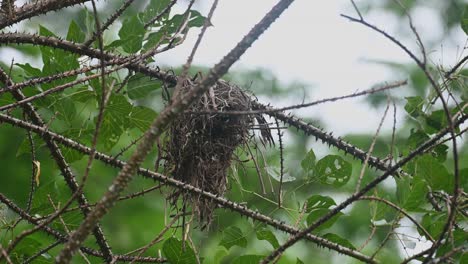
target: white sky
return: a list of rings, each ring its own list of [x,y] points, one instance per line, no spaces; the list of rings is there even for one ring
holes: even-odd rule
[[[392,62],[410,62],[408,56],[382,36],[361,25],[349,22],[346,18],[339,17],[341,13],[356,15],[348,0],[322,1],[297,0],[290,7],[244,55],[232,69],[253,69],[262,68],[269,69],[283,82],[301,81],[310,84],[307,88],[312,96],[308,101],[333,96],[342,95],[369,88],[378,83],[405,79],[406,76],[395,77],[388,69],[376,64],[363,62],[366,60],[382,60]],[[253,1],[249,0],[238,0],[234,1],[220,1],[212,21],[214,26],[209,29],[196,55],[194,64],[211,66],[218,62],[263,16],[278,1],[274,0]],[[339,134],[366,132],[376,130],[384,110],[371,109],[359,99],[351,99],[300,110],[299,114],[305,117],[319,117],[325,122],[327,129]],[[435,13],[429,8],[422,7],[415,10],[413,19],[424,41],[429,41],[442,32]],[[199,32],[194,30],[183,45],[171,51],[160,55],[156,58],[160,63],[177,66],[184,63]],[[453,65],[457,60],[457,45],[464,45],[466,38],[460,29],[453,34],[458,41],[454,43],[444,43],[443,56],[440,48],[430,52],[436,63],[440,62],[442,57],[444,62]],[[365,17],[387,31],[397,36],[402,27],[397,18],[382,12],[374,12]],[[212,1],[204,1],[202,6],[198,6],[203,14],[207,14]],[[410,39],[404,43],[418,52],[415,42]],[[298,102],[272,102],[276,107],[293,104]],[[389,117],[384,128],[390,129],[392,121]],[[182,12],[185,6],[179,6],[177,11]]]
[[[309,84],[307,88],[312,96],[307,101],[346,94],[367,89],[378,83],[405,79],[407,76],[396,77],[389,69],[379,65],[364,62],[370,60],[379,60],[400,63],[411,63],[409,57],[387,39],[365,27],[341,17],[341,12],[356,17],[354,10],[348,0],[324,1],[297,0],[291,6],[246,53],[234,66],[233,70],[262,68],[270,70],[284,83],[299,81]],[[194,65],[213,66],[251,29],[278,0],[253,1],[249,0],[237,0],[220,2],[212,20],[214,27],[209,28],[195,58]],[[370,109],[361,99],[349,99],[334,103],[330,103],[300,110],[296,113],[304,117],[319,118],[325,123],[327,131],[334,131],[334,135],[375,131],[383,113],[383,109]],[[424,43],[436,40],[443,32],[436,13],[428,7],[419,7],[411,13],[415,25]],[[431,60],[438,64],[453,65],[460,60],[460,47],[466,44],[466,36],[459,27],[451,34],[451,38],[436,50],[429,50]],[[367,20],[399,38],[417,54],[420,54],[415,41],[401,36],[409,30],[398,18],[387,13],[377,11],[366,15]],[[183,45],[169,52],[160,55],[155,59],[163,64],[179,66],[185,62],[199,31],[193,31]],[[402,226],[398,231],[409,236],[400,238],[407,241],[407,248],[408,255],[422,251],[431,244],[422,241],[412,246],[412,237],[419,237],[413,228]],[[207,14],[212,1],[205,1],[203,6],[198,6],[203,14]],[[383,130],[390,130],[392,125],[391,114],[388,114]],[[264,103],[271,103],[275,106],[283,106],[299,102],[269,102],[262,98]],[[404,110],[399,108],[399,120],[404,116]],[[184,12],[184,6],[179,6],[177,12]],[[401,249],[402,257],[407,254]],[[360,1],[354,1],[359,5]]]

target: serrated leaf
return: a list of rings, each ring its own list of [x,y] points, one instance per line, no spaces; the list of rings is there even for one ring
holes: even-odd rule
[[[36,251],[40,250],[43,245],[43,244],[40,240],[32,238],[33,237],[26,237],[22,239],[22,243],[19,243],[17,247],[15,249],[15,253],[22,255],[32,255],[37,252]]]
[[[308,225],[311,225],[316,221],[331,211],[330,209],[323,208],[319,208],[311,211],[308,215],[306,220]],[[328,220],[315,229],[313,232],[316,233],[320,231],[331,227],[338,219],[340,217],[345,214],[339,212],[338,213]]]
[[[257,264],[266,256],[256,255],[243,255],[245,256],[240,256],[233,260],[235,261],[231,262],[234,264]]]
[[[323,239],[324,238],[330,241],[346,247],[354,250],[356,249],[352,243],[336,234],[332,233],[328,233],[324,235],[323,234]]]
[[[416,166],[415,174],[418,176],[423,178],[428,183],[432,190],[443,190],[449,193],[453,193],[453,177],[448,171],[443,164],[439,163],[436,159],[429,154],[427,154],[417,159]]]
[[[150,0],[148,4],[144,10],[141,17],[143,22],[147,22],[158,15],[169,5],[170,1],[171,0]],[[169,12],[168,12],[161,18],[163,19],[167,19]],[[155,21],[156,24],[160,21]]]
[[[164,31],[162,30],[160,30],[157,32],[150,33],[146,39],[143,50],[146,51],[154,47],[158,44],[160,43],[161,39],[164,35]]]
[[[16,152],[16,157],[19,157],[24,154],[28,154],[27,155],[31,153],[31,148],[29,139],[26,135],[23,140]],[[35,145],[36,151],[41,148],[45,146],[45,144],[41,137],[36,134],[33,134],[32,136],[34,147]]]
[[[120,30],[118,34],[122,42],[121,44],[124,51],[128,53],[135,53],[141,49],[144,36],[146,31],[143,23],[138,16],[134,16],[125,19]]]
[[[379,201],[371,201],[369,204],[370,211],[371,215],[371,222],[375,225],[385,225],[394,220],[395,214],[397,213],[393,208],[386,204]],[[381,197],[385,199],[387,198],[383,197]],[[386,199],[389,200],[389,198]]]
[[[273,247],[273,248],[277,248],[279,247],[279,243],[276,237],[271,230],[264,228],[262,228],[256,231],[256,233],[257,239],[261,240],[265,240],[269,242]]]
[[[201,15],[198,11],[194,10],[190,10],[190,17],[188,22],[187,25],[188,28],[195,27],[202,27],[206,18]],[[174,33],[183,22],[184,20],[184,15],[178,14],[172,17],[170,21],[172,23],[171,26],[174,29],[168,32],[173,33]]]
[[[123,95],[113,95],[109,101],[105,111],[104,116],[101,127],[100,144],[104,145],[105,149],[109,150],[117,143],[121,136],[130,124],[129,120],[129,116],[132,110],[132,106]]]
[[[281,176],[280,169],[276,167],[267,166],[264,168],[268,175],[274,179],[279,182],[281,181]],[[296,180],[297,179],[289,174],[290,173],[285,172],[284,173],[282,176],[282,182],[291,182]]]
[[[138,106],[133,108],[131,113],[129,117],[129,120],[131,124],[131,126],[138,128],[141,132],[144,132],[149,129],[150,126],[154,119],[156,118],[157,114],[152,109],[142,106]]]
[[[79,55],[62,50],[44,46],[40,46],[43,64],[42,73],[44,76],[51,75],[79,68],[79,64],[78,59]],[[47,90],[53,87],[63,84],[68,83],[76,79],[78,76],[71,76],[66,78],[62,78],[49,83],[45,83],[41,85],[43,90]],[[42,26],[40,26],[39,32],[41,36],[52,37],[56,37],[54,33]]]
[[[327,196],[318,195],[314,195],[307,199],[307,205],[306,212],[308,213],[312,211],[313,210],[321,208],[321,209],[325,208],[326,209],[330,208],[332,206],[336,205],[336,204],[333,199]]]
[[[25,76],[24,76],[26,79],[35,78],[42,76],[42,74],[41,70],[32,66],[28,63],[23,64],[17,63],[18,64],[14,64],[24,70]]]
[[[444,226],[446,222],[446,213],[435,212],[431,212],[424,215],[422,219],[421,224],[429,233],[432,237],[438,237],[443,229]],[[418,229],[418,232],[423,236],[425,235]]]
[[[161,88],[161,82],[152,79],[142,74],[138,73],[137,73],[129,79],[127,86],[127,93],[130,99],[138,99],[143,98],[150,94],[152,92]]]
[[[71,98],[72,100],[84,103],[88,103],[92,100],[94,101],[96,98],[95,93],[86,86],[81,86],[83,87],[78,87],[72,95],[71,93]]]
[[[409,193],[408,197],[403,204],[403,208],[408,211],[413,211],[417,209],[424,203],[426,199],[426,195],[428,190],[427,183],[421,179],[417,177],[415,177]]]
[[[310,149],[303,160],[301,161],[301,165],[302,169],[306,172],[308,172],[314,169],[315,165],[316,157],[314,152],[313,149]]]
[[[70,41],[76,42],[79,43],[84,42],[86,36],[78,25],[73,19],[70,23],[66,39]]]
[[[33,200],[31,212],[32,214],[36,214],[45,215],[54,212],[54,210],[51,206],[48,197],[50,196],[53,201],[60,201],[64,196],[64,194],[68,195],[69,193],[64,181],[60,179],[61,180],[53,180],[43,183],[42,180],[40,184],[37,188],[34,195]]]
[[[318,178],[321,183],[328,185],[332,185],[336,187],[340,187],[346,184],[349,180],[351,176],[352,172],[352,165],[339,156],[335,155],[328,155],[317,162],[315,167],[314,178]]]
[[[219,244],[229,250],[231,247],[236,245],[245,248],[247,245],[247,240],[245,236],[239,228],[234,226],[230,226],[224,230],[223,229],[221,242]]]
[[[171,264],[192,264],[197,262],[196,256],[193,250],[188,243],[185,243],[185,248],[181,240],[171,237],[165,241],[163,245],[162,250],[165,256]]]
[[[433,134],[437,132],[448,125],[447,119],[444,110],[436,110],[438,111],[433,111],[430,115],[426,117],[425,121],[426,121],[425,131],[429,134]]]
[[[76,112],[75,106],[73,101],[70,98],[66,97],[62,97],[64,98],[59,98],[52,106],[53,110],[58,113],[56,116],[57,118],[66,122],[66,125],[71,126],[73,121],[75,120]]]
[[[420,117],[418,116],[424,115],[424,112],[422,110],[424,104],[424,100],[419,96],[416,96],[412,97],[406,97],[404,98],[408,101],[407,102],[404,108],[409,115],[415,118]]]

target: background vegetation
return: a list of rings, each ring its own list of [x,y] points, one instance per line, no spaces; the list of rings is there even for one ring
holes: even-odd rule
[[[210,263],[256,263],[269,256],[279,263],[358,263],[362,262],[467,263],[466,244],[468,149],[465,136],[468,98],[464,51],[466,43],[460,43],[460,63],[456,65],[438,65],[428,56],[460,26],[468,34],[468,14],[463,1],[386,1],[357,1],[359,14],[349,2],[351,17],[362,30],[378,30],[386,25],[374,25],[365,17],[373,12],[385,12],[401,18],[401,31],[388,33],[389,42],[410,43],[411,52],[402,44],[402,52],[415,57],[412,63],[379,62],[394,70],[397,77],[408,80],[405,92],[390,87],[393,83],[373,87],[384,91],[368,90],[364,101],[382,113],[387,120],[393,120],[395,111],[406,111],[406,118],[391,131],[381,134],[375,131],[357,135],[343,135],[338,131],[328,131],[321,120],[301,120],[271,109],[265,114],[275,141],[274,145],[260,145],[258,130],[252,130],[251,154],[244,148],[238,150],[228,172],[228,190],[218,202],[210,228],[201,231],[196,219],[187,227],[190,213],[183,219],[165,199],[175,187],[160,178],[137,175],[120,195],[121,199],[99,221],[100,231],[94,231],[83,244],[84,248],[73,259],[73,263],[131,262]],[[0,262],[19,263],[52,263],[63,249],[69,234],[84,222],[85,216],[106,193],[121,169],[117,160],[128,161],[155,118],[160,118],[163,107],[172,107],[163,97],[172,95],[177,78],[185,74],[182,66],[172,69],[158,65],[157,56],[137,57],[147,52],[177,49],[188,30],[201,30],[206,24],[208,14],[202,14],[193,8],[181,13],[170,12],[170,6],[177,1],[161,0],[139,1],[98,1],[98,9],[94,10],[90,1],[26,1],[2,1],[0,45],[28,59],[29,63],[18,63],[11,57],[1,57],[0,120]],[[262,103],[271,103],[287,95],[300,104],[303,94],[293,94],[298,84],[282,84],[269,71],[232,72],[222,77],[262,98]],[[425,43],[409,23],[408,14],[421,6],[437,11],[444,34],[431,38],[431,43]],[[323,217],[329,217],[286,251],[283,246],[299,231],[316,224]],[[155,145],[140,167],[153,171],[162,149]],[[67,210],[39,224],[64,206],[83,181],[83,190],[79,190]],[[202,72],[207,77],[209,69],[191,66],[189,76]],[[95,148],[98,153],[88,173],[89,155]],[[51,142],[55,142],[63,154],[63,159],[56,156]],[[313,149],[327,147],[325,156],[317,156]],[[105,69],[113,72],[103,74],[99,62],[106,61]],[[46,132],[53,132],[73,141],[52,137]],[[365,194],[352,195],[372,185]],[[90,148],[80,150],[75,141]],[[88,205],[78,201],[82,195],[86,198]],[[31,98],[29,103],[17,104],[25,98]],[[165,173],[162,161],[157,172]],[[100,158],[100,152],[115,159]],[[351,196],[350,205],[341,204]],[[77,184],[71,189],[71,176]],[[413,154],[404,165],[397,165]]]

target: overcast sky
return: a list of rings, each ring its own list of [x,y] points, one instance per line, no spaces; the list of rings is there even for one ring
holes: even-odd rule
[[[348,0],[322,1],[297,0],[291,6],[246,53],[234,66],[233,69],[255,69],[262,68],[270,70],[284,83],[298,81],[306,83],[313,100],[352,93],[358,90],[364,90],[382,82],[401,80],[408,76],[398,76],[387,68],[377,64],[367,62],[372,60],[400,63],[411,63],[409,57],[387,39],[363,26],[349,21],[340,16],[341,13],[356,16]],[[251,1],[247,0],[226,1],[220,1],[212,21],[213,26],[208,30],[206,36],[197,53],[194,64],[210,67],[219,61],[263,16],[278,1],[274,0]],[[296,114],[310,118],[320,118],[326,125],[327,131],[334,131],[334,135],[345,135],[349,133],[374,133],[381,119],[384,109],[372,109],[360,99],[349,99],[300,110]],[[438,14],[428,7],[417,7],[411,14],[415,25],[423,41],[427,43],[438,39],[443,32]],[[435,64],[454,65],[462,55],[460,47],[466,44],[466,36],[460,28],[456,28],[449,38],[437,49],[430,50],[430,58]],[[375,11],[366,15],[366,19],[397,37],[410,31],[402,22],[401,19],[381,11]],[[158,56],[157,61],[177,67],[184,63],[199,32],[194,30],[182,46]],[[424,243],[408,238],[406,246],[409,254],[418,252],[430,246],[430,243]],[[403,42],[419,55],[418,48],[414,39],[402,37]],[[403,234],[411,234],[417,237],[417,232],[410,228],[400,227],[398,231]],[[212,1],[205,1],[203,6],[198,6],[203,14],[207,14]],[[283,106],[299,102],[268,102],[262,97],[264,103],[271,103],[276,106]],[[384,127],[384,131],[391,131],[392,121],[389,114]],[[399,125],[404,115],[404,109],[398,108]],[[183,12],[185,6],[179,6],[177,12]]]
[[[407,76],[395,76],[389,69],[374,63],[365,62],[369,60],[380,60],[401,63],[410,62],[408,56],[382,36],[356,23],[352,23],[340,16],[341,12],[354,16],[354,11],[348,0],[322,1],[296,0],[291,6],[246,53],[234,66],[233,69],[253,69],[264,68],[270,70],[283,82],[301,81],[307,83],[312,96],[309,100],[347,94],[371,88],[375,84],[403,79]],[[208,30],[205,38],[196,55],[195,64],[211,66],[218,62],[263,16],[278,1],[274,0],[253,1],[249,0],[237,0],[235,1],[220,1],[212,21],[213,26]],[[366,132],[373,130],[378,126],[383,110],[371,109],[358,99],[352,99],[304,109],[299,111],[300,116],[319,117],[326,123],[327,127],[339,134]],[[429,42],[442,33],[436,13],[427,7],[419,7],[411,14],[423,40]],[[464,45],[466,40],[462,30],[453,33],[455,41],[444,42],[444,47],[437,50],[431,50],[432,59],[438,63],[442,61],[451,66],[459,59],[460,53],[457,53],[457,45]],[[185,43],[172,51],[158,56],[158,61],[170,65],[179,66],[184,63],[199,32],[192,31]],[[376,11],[365,16],[368,20],[396,36],[402,29],[399,19],[387,13]],[[203,1],[202,5],[198,7],[203,14],[207,14],[212,1]],[[411,38],[405,44],[417,51],[417,46]],[[290,104],[293,102],[273,102],[277,106]],[[389,117],[385,127],[390,130],[392,122]],[[182,12],[185,6],[179,5],[175,11]]]

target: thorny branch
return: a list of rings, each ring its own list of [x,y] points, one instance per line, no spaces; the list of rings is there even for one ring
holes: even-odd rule
[[[149,129],[128,162],[123,168],[106,193],[76,231],[71,236],[65,246],[55,260],[59,263],[68,263],[71,259],[73,255],[88,235],[90,231],[97,223],[109,210],[114,204],[119,195],[126,187],[131,180],[138,167],[151,149],[153,143],[161,134],[171,121],[181,112],[197,99],[218,80],[221,76],[225,74],[232,65],[252,44],[279,16],[292,2],[292,0],[282,0],[255,26],[252,29],[236,46],[233,50],[211,69],[207,76],[188,93],[180,99],[175,101],[158,116]]]
[[[234,211],[258,221],[265,223],[290,234],[296,234],[299,230],[291,227],[282,222],[264,215],[256,211],[249,209],[244,206],[199,189],[192,186],[165,176],[161,174],[143,168],[139,168],[137,173],[143,176],[180,189],[198,194],[217,203],[222,207]],[[56,141],[68,147],[89,155],[91,153],[91,149],[72,140],[43,128],[15,118],[0,113],[0,120],[19,127],[27,129],[39,134],[47,134]],[[337,251],[341,253],[369,263],[373,263],[365,255],[332,242],[314,235],[308,234],[305,238],[317,244]],[[120,160],[115,159],[111,156],[98,152],[95,153],[97,159],[105,163],[118,168],[123,168],[126,163]]]
[[[367,22],[362,16],[358,19],[345,15],[341,15],[351,21],[359,23],[381,34],[402,49],[418,66],[422,71],[436,93],[442,104],[445,116],[446,116],[450,133],[452,138],[452,144],[454,179],[453,194],[451,204],[446,223],[443,228],[442,231],[437,240],[432,246],[430,251],[423,263],[427,263],[429,261],[433,254],[441,245],[446,233],[450,231],[455,221],[457,202],[461,191],[460,186],[460,180],[459,163],[457,143],[455,133],[455,128],[451,113],[447,103],[442,94],[440,87],[428,70],[426,62],[426,56],[424,47],[418,34],[411,21],[411,17],[407,14],[410,20],[410,26],[417,38],[423,53],[423,60],[421,61],[416,55],[397,39],[383,30]]]
[[[140,167],[141,161],[152,147],[152,142],[161,134],[165,127],[195,100],[215,83],[256,39],[293,1],[283,0],[219,63],[212,70],[192,91],[175,98],[171,105],[162,112],[142,139],[131,159],[127,163],[97,151],[96,143],[105,108],[107,95],[105,77],[110,73],[124,68],[156,78],[176,88],[185,78],[198,45],[203,36],[217,3],[215,0],[212,9],[180,77],[149,67],[145,64],[145,58],[172,48],[172,43],[160,50],[155,48],[146,54],[123,56],[104,51],[102,33],[135,1],[126,0],[109,18],[101,27],[99,22],[95,2],[91,1],[93,5],[96,23],[96,31],[83,45],[56,38],[20,33],[0,33],[0,44],[31,44],[58,48],[74,53],[100,59],[100,64],[29,80],[22,83],[13,83],[6,71],[0,70],[1,81],[6,85],[0,93],[11,92],[18,102],[0,107],[0,111],[21,106],[27,115],[24,121],[0,113],[0,121],[26,129],[29,134],[32,149],[31,132],[35,132],[45,140],[72,193],[72,201],[77,195],[80,208],[87,217],[78,230],[69,237],[58,232],[47,225],[68,210],[66,205],[40,221],[29,214],[30,202],[28,202],[28,210],[24,211],[0,193],[0,200],[23,219],[33,224],[34,228],[17,237],[6,250],[0,246],[0,257],[11,263],[8,253],[22,238],[35,231],[42,230],[54,236],[57,241],[28,259],[26,263],[61,243],[66,243],[66,247],[57,259],[58,263],[66,263],[78,248],[87,254],[97,256],[108,262],[123,261],[156,263],[166,259],[123,255],[113,255],[97,222],[112,206],[118,200],[124,200],[119,195],[136,173],[160,182],[160,185],[127,197],[133,198],[159,188],[163,183],[185,191],[199,194],[205,199],[211,200],[223,207],[272,226],[291,235],[290,239],[263,261],[277,261],[286,248],[303,237],[317,244],[368,263],[375,263],[372,257],[368,257],[355,250],[337,244],[309,233],[356,200],[375,200],[389,205],[404,215],[411,221],[434,243],[432,247],[406,260],[426,256],[425,263],[440,263],[461,251],[465,251],[467,247],[457,247],[440,257],[432,260],[432,256],[454,224],[460,190],[456,137],[465,133],[466,129],[455,135],[455,128],[466,120],[466,115],[452,116],[443,97],[439,86],[427,69],[426,52],[420,37],[407,13],[411,29],[415,35],[422,52],[423,59],[419,59],[416,55],[394,37],[366,21],[355,3],[351,1],[359,17],[355,18],[343,15],[350,20],[364,25],[382,34],[403,49],[416,63],[424,73],[440,99],[448,119],[448,126],[394,165],[387,165],[381,160],[364,151],[293,116],[284,114],[283,111],[295,109],[391,89],[406,84],[406,81],[387,85],[354,94],[276,109],[256,102],[252,111],[236,112],[205,112],[231,115],[263,113],[271,116],[349,154],[367,164],[383,171],[384,173],[336,207],[326,215],[304,230],[300,230],[228,200],[190,185]],[[452,140],[453,146],[455,184],[453,196],[449,196],[447,204],[449,215],[442,233],[436,241],[413,217],[398,206],[385,199],[363,195],[391,175],[410,176],[401,170],[402,166],[418,155],[448,140]],[[58,92],[94,78],[101,78],[103,88],[96,129],[91,147],[85,146],[53,132],[48,129],[31,103],[54,92]],[[57,142],[86,154],[89,158],[84,179],[86,179],[94,158],[122,170],[109,190],[95,206],[88,203],[81,190],[84,183],[78,185],[75,177],[58,147]],[[90,0],[41,0],[19,7],[15,6],[14,0],[6,0],[2,2],[0,17],[0,28],[4,28],[24,20],[68,7],[85,3]],[[86,77],[31,97],[25,97],[19,89],[93,71],[100,68],[100,73]],[[92,228],[101,251],[80,246]],[[172,0],[161,12],[144,26],[149,27],[169,12],[177,0]],[[467,61],[468,55],[446,73],[445,78],[449,79]],[[97,38],[99,49],[89,47]],[[451,134],[447,140],[440,140],[447,134]],[[33,188],[30,192],[30,201],[33,193]],[[109,66],[117,66],[106,71]]]

